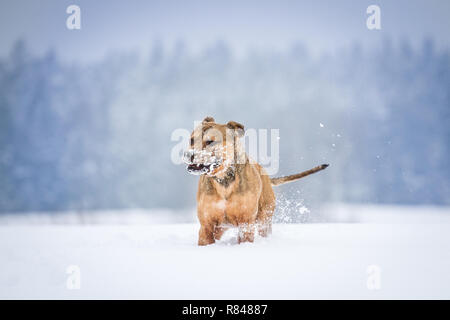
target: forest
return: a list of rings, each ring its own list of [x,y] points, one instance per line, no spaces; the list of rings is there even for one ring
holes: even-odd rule
[[[0,59],[0,212],[86,210],[120,208],[189,208],[195,205],[196,178],[188,174],[183,166],[171,163],[171,133],[178,128],[192,129],[194,121],[211,115],[219,122],[237,121],[249,128],[280,129],[280,169],[277,175],[296,173],[321,163],[331,163],[326,172],[285,188],[285,193],[307,198],[310,203],[334,202],[450,205],[450,199],[450,56],[448,50],[436,50],[432,39],[424,39],[421,46],[413,47],[408,41],[398,42],[387,39],[372,47],[353,46],[315,56],[300,41],[284,51],[249,50],[245,56],[237,57],[226,43],[220,41],[194,54],[182,40],[170,49],[159,42],[153,43],[151,51],[145,55],[132,52],[112,52],[100,60],[83,64],[60,60],[57,52],[50,50],[44,55],[34,54],[24,41],[18,41],[8,56]]]

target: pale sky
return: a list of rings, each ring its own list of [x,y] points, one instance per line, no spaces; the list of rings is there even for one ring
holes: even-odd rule
[[[221,40],[226,41],[237,54],[253,47],[282,50],[296,41],[304,42],[310,50],[318,52],[326,51],[331,52],[356,41],[362,44],[375,43],[381,39],[389,38],[395,42],[407,38],[416,46],[427,36],[434,38],[438,48],[449,48],[450,14],[450,1],[360,0],[297,1],[291,0],[266,1],[262,0],[167,0],[163,1],[147,0],[38,0],[1,0],[0,5],[0,57],[10,53],[11,45],[20,38],[25,39],[30,47],[37,53],[43,53],[51,47],[55,49],[63,59],[87,61],[100,58],[110,50],[124,51],[137,49],[144,53],[156,39],[171,47],[177,40],[183,40],[190,50],[194,51]],[[366,26],[366,9],[371,3],[381,7],[381,30],[369,31]],[[67,30],[66,25],[66,9],[71,3],[81,7],[81,30]]]

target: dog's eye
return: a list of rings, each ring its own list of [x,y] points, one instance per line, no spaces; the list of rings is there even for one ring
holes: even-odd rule
[[[190,143],[192,147],[194,144],[194,138],[191,138]]]
[[[206,146],[210,145],[215,142],[212,140],[207,140],[205,143]]]

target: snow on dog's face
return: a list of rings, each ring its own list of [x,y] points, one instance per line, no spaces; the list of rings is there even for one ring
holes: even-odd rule
[[[212,117],[206,117],[200,125],[192,131],[190,142],[190,148],[184,154],[183,159],[187,166],[187,172],[197,175],[206,174],[214,176],[225,171],[229,167],[234,165],[236,158],[234,154],[236,149],[236,142],[238,138],[243,136],[243,131],[244,127],[241,124],[231,121],[226,124],[217,124]]]

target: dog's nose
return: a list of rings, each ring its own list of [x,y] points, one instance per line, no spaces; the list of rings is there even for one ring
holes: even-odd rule
[[[192,150],[188,150],[184,152],[183,157],[185,162],[191,164],[194,162],[194,151]]]

